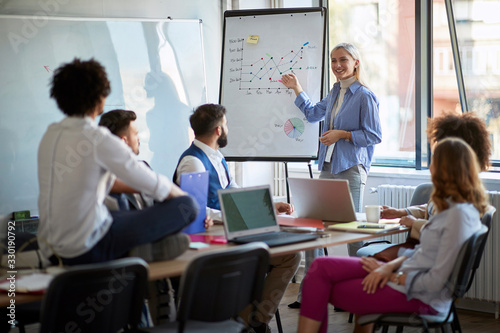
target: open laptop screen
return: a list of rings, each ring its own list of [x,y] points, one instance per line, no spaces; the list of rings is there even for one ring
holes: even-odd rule
[[[276,219],[273,202],[271,198],[269,186],[259,186],[257,187],[243,188],[219,190],[219,197],[221,209],[226,231],[236,237],[251,234],[265,232],[278,231],[279,229]]]
[[[288,178],[288,180],[297,216],[303,218],[307,218],[320,219],[324,221],[339,222],[349,222],[356,221],[355,209],[349,187],[349,181],[340,179],[320,179],[298,178]]]

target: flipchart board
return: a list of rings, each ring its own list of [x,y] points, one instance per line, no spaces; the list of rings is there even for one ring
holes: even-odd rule
[[[228,109],[226,115],[229,125],[228,144],[222,151],[227,160],[240,161],[256,160],[269,161],[307,161],[317,158],[319,146],[319,123],[309,123],[294,103],[296,97],[294,92],[283,85],[280,79],[283,74],[292,73],[296,75],[305,91],[313,101],[320,101],[323,95],[323,83],[325,51],[326,12],[324,8],[298,8],[292,9],[226,11],[224,17],[224,29],[221,76],[220,103]]]

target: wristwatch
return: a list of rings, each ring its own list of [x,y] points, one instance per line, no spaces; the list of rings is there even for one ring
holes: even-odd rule
[[[394,281],[396,285],[399,285],[400,283],[399,278],[400,280],[400,278],[404,273],[402,271],[398,271],[400,272],[396,273],[395,277],[395,281]]]

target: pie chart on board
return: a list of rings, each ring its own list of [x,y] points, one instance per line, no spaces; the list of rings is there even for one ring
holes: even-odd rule
[[[285,122],[284,127],[284,131],[287,136],[294,139],[300,137],[303,133],[305,128],[304,123],[301,119],[297,118],[290,118]]]

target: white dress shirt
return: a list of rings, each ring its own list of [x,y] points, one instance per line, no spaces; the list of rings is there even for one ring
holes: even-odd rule
[[[104,204],[105,198],[117,177],[130,186],[151,196],[160,201],[164,200],[170,193],[171,183],[166,177],[155,173],[143,163],[136,161],[135,156],[128,146],[105,127],[99,127],[91,117],[68,117],[49,126],[41,141],[38,152],[39,206],[40,224],[38,234],[40,247],[44,255],[48,257],[54,253],[65,258],[72,258],[81,255],[91,249],[107,232],[112,222],[112,218]]]
[[[226,174],[226,170],[221,162],[224,158],[223,154],[219,150],[215,150],[199,140],[195,139],[193,143],[196,147],[200,148],[207,156],[217,172],[221,186],[225,189],[229,185],[230,188],[237,188],[239,187],[230,176],[229,182]],[[180,180],[181,174],[206,171],[205,166],[196,156],[189,155],[182,158],[177,168],[177,176],[175,180],[176,184],[180,184]],[[220,210],[214,209],[207,207],[207,215],[214,220],[219,221],[221,220],[221,215]]]

